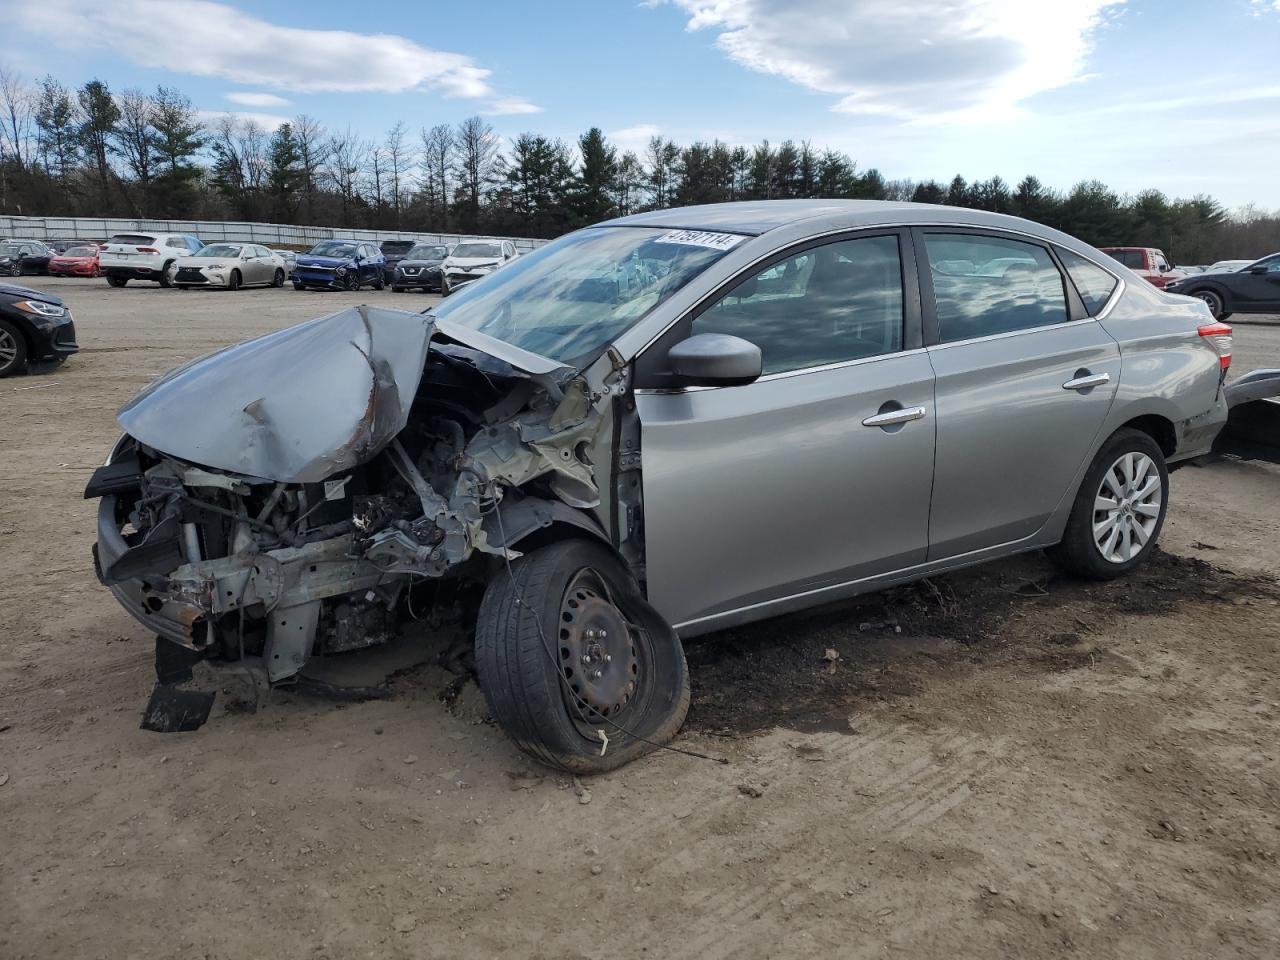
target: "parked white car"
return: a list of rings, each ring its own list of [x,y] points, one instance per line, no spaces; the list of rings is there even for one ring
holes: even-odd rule
[[[469,240],[458,243],[442,264],[442,295],[447,296],[460,288],[493,272],[518,256],[514,243],[508,240]]]
[[[1216,262],[1204,272],[1209,273],[1236,272],[1255,262],[1251,260],[1224,260]]]
[[[132,233],[115,235],[109,239],[99,254],[100,270],[112,287],[122,287],[134,279],[158,282],[163,288],[171,285],[173,268],[179,258],[193,255],[204,246],[195,236],[179,234]]]
[[[289,271],[284,259],[269,249],[257,244],[232,242],[211,244],[201,249],[196,255],[177,259],[173,275],[173,284],[182,290],[197,286],[218,287],[231,290],[253,285],[282,287]]]

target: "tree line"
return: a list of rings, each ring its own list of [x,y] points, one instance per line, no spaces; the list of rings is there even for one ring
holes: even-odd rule
[[[228,114],[206,117],[176,88],[114,90],[96,78],[72,89],[49,75],[33,84],[0,67],[0,214],[265,221],[425,232],[481,233],[548,238],[611,217],[655,208],[737,200],[785,198],[859,198],[947,204],[1013,214],[1066,231],[1096,245],[1158,246],[1178,262],[1201,263],[1227,258],[1260,256],[1280,248],[1280,215],[1248,207],[1230,214],[1210,196],[1171,199],[1156,189],[1125,196],[1096,180],[1085,180],[1063,192],[1029,175],[1014,185],[997,176],[971,182],[958,175],[948,182],[887,179],[876,169],[861,170],[845,152],[815,148],[808,140],[740,146],[716,141],[682,145],[655,135],[641,151],[622,150],[594,127],[571,143],[528,131],[505,142],[482,117],[412,129],[400,120],[378,141],[351,129],[329,129],[303,114],[269,131],[254,119]]]

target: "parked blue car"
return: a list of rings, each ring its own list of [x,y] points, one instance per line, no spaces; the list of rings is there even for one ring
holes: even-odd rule
[[[306,254],[297,256],[291,275],[295,291],[310,288],[335,289],[354,291],[367,284],[380,291],[384,285],[385,258],[375,243],[360,240],[332,239],[319,242]]]

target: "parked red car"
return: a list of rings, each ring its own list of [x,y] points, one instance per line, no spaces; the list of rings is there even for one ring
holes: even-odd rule
[[[101,274],[99,262],[99,248],[95,245],[83,245],[70,248],[50,260],[48,270],[52,276],[68,276],[99,277]]]
[[[1169,258],[1156,248],[1127,247],[1101,247],[1100,250],[1130,269],[1158,288],[1163,289],[1176,281],[1184,278],[1185,274],[1178,270]]]

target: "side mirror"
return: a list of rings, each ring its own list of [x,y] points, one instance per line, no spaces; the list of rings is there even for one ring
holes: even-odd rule
[[[673,346],[667,354],[671,371],[686,385],[724,386],[748,384],[759,378],[762,372],[762,354],[758,346],[742,338],[726,334],[702,333],[691,337]]]
[[[1261,275],[1266,273],[1267,269],[1266,265],[1254,265],[1247,270],[1251,274]]]

